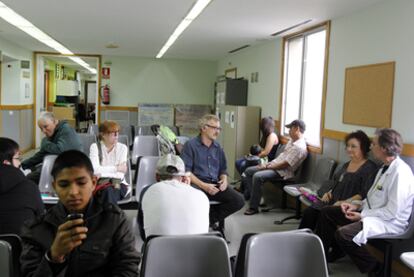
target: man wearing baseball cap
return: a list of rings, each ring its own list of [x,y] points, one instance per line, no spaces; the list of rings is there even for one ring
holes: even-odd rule
[[[183,160],[178,156],[172,154],[168,154],[161,157],[157,164],[156,175],[156,180],[159,182],[150,186],[144,194],[142,201],[142,209],[144,217],[144,228],[146,236],[153,235],[177,235],[207,233],[209,229],[209,201],[206,195],[201,191],[190,186],[190,173],[185,171],[185,166]]]
[[[286,125],[285,125],[289,130],[290,139],[283,152],[279,154],[276,158],[268,163],[250,167],[245,170],[244,174],[246,175],[245,179],[247,189],[251,189],[250,207],[245,211],[244,215],[252,215],[258,213],[258,209],[262,195],[262,185],[267,181],[276,181],[282,179],[288,179],[293,177],[295,171],[305,159],[307,156],[307,146],[303,135],[305,131],[306,127],[305,123],[301,120],[297,119]]]

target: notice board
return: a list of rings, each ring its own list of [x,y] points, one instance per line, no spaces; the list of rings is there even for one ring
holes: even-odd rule
[[[377,64],[367,65],[347,68],[345,74],[345,89],[344,96],[343,119],[344,123],[380,128],[387,127],[391,127],[393,94],[394,84],[395,62],[389,62]]]

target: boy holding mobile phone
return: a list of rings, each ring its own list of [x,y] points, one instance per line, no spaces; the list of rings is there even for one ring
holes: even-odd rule
[[[52,208],[43,216],[25,228],[22,236],[23,242],[23,249],[21,257],[22,270],[23,276],[138,276],[138,265],[140,260],[138,252],[134,248],[134,238],[125,215],[118,207],[109,203],[102,203],[93,197],[93,192],[96,185],[96,178],[93,174],[93,167],[88,157],[80,151],[72,150],[63,153],[58,156],[52,170],[53,186],[59,198],[58,204]]]

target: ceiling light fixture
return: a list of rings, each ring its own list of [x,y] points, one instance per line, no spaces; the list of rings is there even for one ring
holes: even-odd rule
[[[192,7],[188,14],[186,16],[180,23],[176,28],[172,34],[164,45],[156,56],[156,58],[161,58],[165,53],[174,43],[186,28],[190,25],[192,21],[196,19],[212,0],[198,0]]]
[[[0,0],[0,17],[12,25],[20,29],[29,35],[51,48],[57,50],[60,54],[67,55],[74,55],[74,53],[42,31],[35,26],[30,22],[15,12],[2,2]],[[69,58],[82,66],[91,72],[91,73],[96,74],[98,71],[85,62],[80,58],[73,57],[69,57]]]

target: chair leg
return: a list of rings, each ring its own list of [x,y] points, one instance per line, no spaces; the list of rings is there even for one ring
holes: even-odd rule
[[[225,226],[225,221],[223,218],[221,221],[220,219],[218,226],[219,230],[218,230],[221,234],[224,239],[227,243],[230,243],[229,239],[228,241],[227,239],[224,232]]]
[[[287,194],[283,189],[282,194],[282,209],[286,209],[287,205]]]
[[[392,267],[392,243],[386,243],[385,248],[384,255],[383,274],[384,277],[391,277]]]
[[[301,202],[299,197],[296,197],[295,199],[296,203],[295,210],[295,215],[291,216],[289,216],[281,220],[278,220],[274,221],[274,224],[282,225],[285,221],[292,219],[300,219],[301,217]]]

